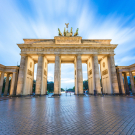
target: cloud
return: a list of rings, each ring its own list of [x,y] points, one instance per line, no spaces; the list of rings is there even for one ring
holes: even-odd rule
[[[69,22],[69,28],[73,26],[73,32],[75,32],[76,28],[79,28],[79,36],[85,38],[94,39],[92,38],[101,39],[112,39],[112,43],[119,44],[115,51],[116,54],[115,59],[116,63],[120,65],[124,65],[133,64],[135,59],[134,58],[134,54],[131,55],[131,51],[135,50],[135,28],[134,23],[135,25],[135,20],[132,15],[128,16],[122,16],[113,12],[109,13],[106,15],[102,15],[97,12],[93,7],[95,6],[89,1],[68,0],[60,1],[62,0],[42,0],[38,1],[34,0],[32,1],[0,1],[0,27],[1,31],[0,42],[0,51],[1,49],[0,58],[0,64],[13,66],[17,64],[20,60],[20,50],[16,44],[23,42],[22,38],[53,38],[59,34],[57,30],[59,27],[63,33],[64,25]],[[68,64],[66,65],[62,64],[61,67],[62,71],[61,77],[65,80],[61,80],[63,88],[67,87],[74,86],[74,64]],[[48,64],[48,80],[53,81],[54,79],[54,64]],[[83,63],[83,80],[87,80],[87,65]],[[36,76],[36,72],[37,70],[35,65],[34,79]],[[28,6],[23,6],[26,4]]]

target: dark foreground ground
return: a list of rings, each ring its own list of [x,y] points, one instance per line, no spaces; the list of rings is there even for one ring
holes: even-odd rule
[[[133,98],[114,96],[97,97],[91,96],[80,96],[80,97],[68,94],[67,97],[64,92],[61,97],[52,98],[48,98],[48,96],[36,97],[31,98],[29,97],[21,97],[17,98],[17,97],[11,99],[5,100],[0,100],[0,135],[15,135],[30,134],[35,135],[48,134],[52,135],[53,134],[63,134],[61,135],[71,134],[75,135],[88,134],[98,135],[101,134],[103,135],[108,134],[135,135],[135,99]]]

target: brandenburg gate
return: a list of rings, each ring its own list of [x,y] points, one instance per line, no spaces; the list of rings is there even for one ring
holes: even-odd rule
[[[83,82],[82,63],[86,63],[87,65],[88,81],[89,93],[92,94],[94,93],[94,90],[96,90],[98,94],[101,94],[101,82],[105,93],[112,94],[118,94],[119,92],[118,83],[117,79],[116,72],[114,57],[114,50],[117,46],[117,44],[111,44],[111,39],[82,39],[82,37],[78,35],[78,28],[73,36],[72,27],[69,33],[68,31],[68,23],[64,29],[63,35],[58,28],[59,35],[54,37],[54,39],[23,39],[25,43],[17,44],[21,51],[20,56],[21,54],[21,59],[19,73],[17,86],[16,95],[27,95],[32,94],[34,74],[34,64],[38,63],[37,64],[36,88],[35,95],[42,95],[46,94],[47,88],[47,64],[51,63],[55,63],[54,72],[54,94],[56,95],[60,94],[61,90],[61,63],[73,63],[74,65],[75,92],[75,94],[83,94]],[[101,77],[99,76],[101,72]]]

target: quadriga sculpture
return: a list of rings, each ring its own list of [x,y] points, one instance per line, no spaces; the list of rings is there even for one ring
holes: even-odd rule
[[[76,33],[75,31],[74,36],[77,36],[78,34],[79,27],[78,29],[77,27]]]
[[[62,34],[59,28],[58,29],[59,33],[57,34],[60,36],[62,36]]]
[[[71,26],[70,35],[71,37],[73,35],[72,28]]]

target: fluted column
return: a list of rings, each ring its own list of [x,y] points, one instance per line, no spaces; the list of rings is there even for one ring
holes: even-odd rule
[[[127,76],[125,72],[124,74],[124,79],[125,89],[125,93],[128,94],[129,94],[129,89],[128,85]]]
[[[77,65],[76,61],[76,57],[75,56],[74,65],[74,77],[75,81],[74,79],[75,89],[75,95],[78,94],[77,87],[77,66],[75,65]]]
[[[129,71],[130,80],[131,84],[132,92],[134,95],[135,93],[134,80],[134,78],[132,74],[132,71]]]
[[[55,57],[55,61],[54,74],[54,95],[59,95],[61,90],[60,85],[60,69],[61,65],[60,62],[61,64],[60,59],[60,55],[56,54]]]
[[[125,92],[123,80],[122,72],[119,72],[120,80],[120,82],[122,94],[125,94]]]
[[[114,55],[111,55],[109,56],[110,60],[110,65],[111,77],[113,92],[115,94],[119,94],[118,81],[117,82],[116,70],[115,66]]]
[[[76,70],[77,68],[77,88],[78,94],[83,94],[83,79],[82,68],[82,64],[81,55],[77,55],[76,63],[77,62],[76,64],[77,66]]]
[[[94,67],[94,70],[93,68],[94,74],[94,78],[95,86],[95,90],[97,90],[97,93],[100,94],[101,94],[101,90],[100,81],[99,71],[98,60],[98,55],[94,55],[93,57],[93,61],[94,65],[93,63]]]
[[[8,93],[8,89],[9,83],[9,75],[11,74],[7,73],[6,82],[5,86],[4,95],[5,97]]]
[[[4,78],[4,72],[1,72],[0,83],[0,97],[2,93],[3,84]]]
[[[25,71],[26,64],[26,60],[27,56],[25,55],[21,55],[21,60],[20,64],[19,73],[18,79],[17,88],[16,95],[22,95],[24,83]]]
[[[45,88],[45,94],[47,94],[47,82],[48,70],[48,61],[46,64],[46,75]]]
[[[17,73],[13,72],[11,81],[10,92],[10,96],[15,95],[15,86],[16,74]]]
[[[36,83],[36,93],[34,94],[39,95],[41,95],[42,84],[42,80],[43,72],[42,74],[43,66],[43,58],[44,56],[43,55],[39,55],[38,58],[38,63],[37,70]]]

